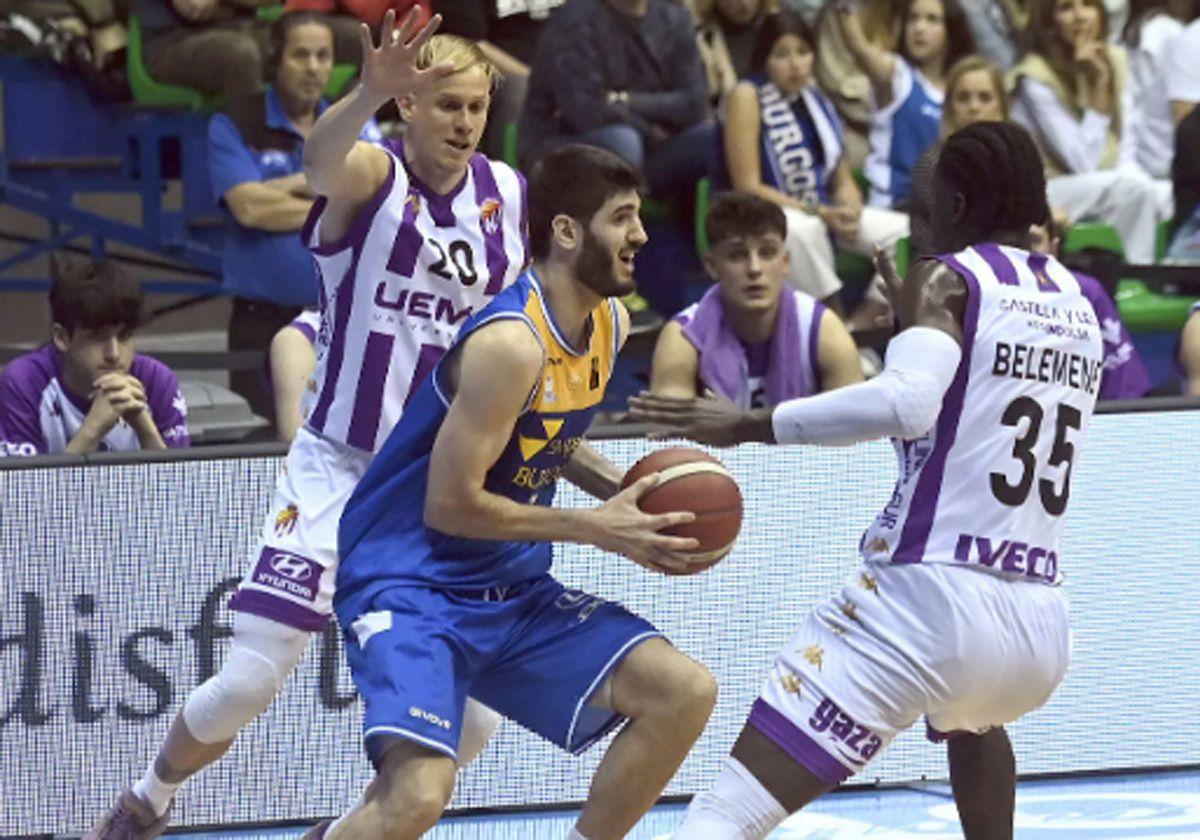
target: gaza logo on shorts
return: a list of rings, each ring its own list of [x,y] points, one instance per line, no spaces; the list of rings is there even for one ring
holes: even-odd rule
[[[312,560],[298,555],[264,547],[253,575],[253,581],[258,584],[308,601],[315,601],[319,588],[321,565]]]
[[[880,737],[848,716],[832,700],[825,698],[818,706],[808,721],[808,725],[817,733],[825,733],[827,737],[848,749],[842,749],[839,745],[839,751],[843,756],[856,765],[860,766],[875,755],[883,744]]]

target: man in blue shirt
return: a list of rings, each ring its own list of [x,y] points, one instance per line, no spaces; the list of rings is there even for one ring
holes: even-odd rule
[[[304,140],[327,104],[322,97],[333,66],[333,33],[325,19],[316,13],[300,12],[283,15],[271,26],[272,83],[260,93],[234,101],[225,112],[213,116],[209,128],[209,165],[214,192],[227,213],[228,238],[221,257],[224,289],[234,299],[229,325],[229,350],[266,350],[273,335],[307,306],[316,306],[318,285],[315,264],[297,235],[314,201],[303,174],[302,153]],[[247,399],[254,413],[273,420],[273,404],[258,366],[231,374],[231,387]],[[363,140],[379,139],[374,123],[364,130]]]

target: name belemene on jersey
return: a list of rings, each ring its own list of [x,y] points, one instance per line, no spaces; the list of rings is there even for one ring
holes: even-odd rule
[[[1048,346],[1036,346],[998,341],[995,347],[995,353],[991,373],[997,376],[1061,385],[1090,394],[1098,393],[1103,364],[1102,360]]]

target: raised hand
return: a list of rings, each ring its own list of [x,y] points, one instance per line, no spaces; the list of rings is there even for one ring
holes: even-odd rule
[[[699,544],[695,539],[670,536],[659,532],[665,528],[694,521],[695,513],[683,511],[660,514],[647,514],[638,507],[638,500],[658,483],[660,476],[656,473],[644,477],[615,495],[594,511],[593,521],[598,528],[592,542],[600,548],[623,555],[646,568],[661,572],[686,572],[690,561],[683,552],[695,550]]]
[[[363,59],[361,75],[363,91],[372,99],[382,104],[390,99],[417,92],[428,84],[453,72],[453,65],[443,64],[419,70],[416,62],[421,49],[438,30],[442,17],[436,14],[420,31],[415,31],[419,8],[415,7],[406,14],[398,29],[395,25],[395,9],[389,9],[385,14],[381,29],[381,43],[377,48],[368,26],[363,24],[360,31]]]

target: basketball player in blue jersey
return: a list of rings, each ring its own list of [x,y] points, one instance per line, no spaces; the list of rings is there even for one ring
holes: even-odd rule
[[[594,147],[571,145],[546,155],[529,183],[532,268],[464,326],[454,346],[416,395],[346,506],[340,530],[341,563],[334,607],[346,637],[349,666],[364,702],[364,745],[378,773],[359,804],[333,825],[314,828],[312,838],[419,838],[438,821],[453,789],[464,706],[468,694],[570,752],[579,753],[625,722],[598,768],[583,812],[570,839],[617,840],[651,807],[706,724],[715,699],[715,684],[707,671],[668,644],[650,624],[616,604],[563,586],[549,574],[553,542],[582,542],[622,555],[650,569],[681,569],[696,541],[659,534],[660,529],[693,519],[692,513],[644,514],[636,502],[657,480],[653,475],[618,493],[622,471],[587,446],[582,437],[602,399],[630,322],[617,298],[633,289],[633,257],[647,240],[639,218],[639,176],[624,160]],[[605,501],[598,508],[569,510],[550,507],[560,475]]]
[[[900,289],[898,312],[902,330],[888,347],[886,370],[870,382],[756,411],[738,411],[711,399],[683,401],[647,396],[635,399],[635,415],[698,440],[725,446],[742,441],[842,445],[892,436],[901,472],[891,499],[860,541],[864,567],[838,596],[814,610],[782,650],[721,775],[711,789],[695,798],[675,836],[684,840],[747,840],[764,837],[789,815],[860,770],[901,731],[925,715],[930,738],[947,741],[951,783],[967,840],[1012,837],[1016,770],[1004,725],[1043,705],[1065,675],[1069,653],[1068,606],[1060,588],[1058,553],[1073,468],[1096,400],[1104,360],[1097,316],[1071,272],[1050,256],[1030,252],[1030,227],[1048,217],[1042,162],[1028,133],[1009,123],[979,123],[949,137],[935,169],[933,232],[939,258],[918,263]]]
[[[513,169],[476,153],[497,72],[475,44],[450,36],[433,36],[438,20],[414,34],[413,14],[397,32],[391,12],[385,19],[383,43],[376,49],[364,25],[363,83],[318,118],[305,144],[305,172],[318,198],[301,235],[320,269],[320,319],[316,337],[317,364],[302,402],[303,424],[293,440],[248,571],[229,605],[234,612],[232,643],[219,672],[190,693],[152,763],[88,835],[88,840],[143,840],[159,836],[167,825],[170,805],[182,783],[228,751],[237,733],[270,705],[311,641],[330,621],[337,562],[337,529],[343,505],[405,408],[405,404],[467,318],[514,281],[526,262],[524,181]],[[395,99],[408,127],[404,143],[390,149],[357,141],[362,127],[388,99]],[[468,704],[462,762],[480,752],[495,727],[496,715],[473,701]]]

